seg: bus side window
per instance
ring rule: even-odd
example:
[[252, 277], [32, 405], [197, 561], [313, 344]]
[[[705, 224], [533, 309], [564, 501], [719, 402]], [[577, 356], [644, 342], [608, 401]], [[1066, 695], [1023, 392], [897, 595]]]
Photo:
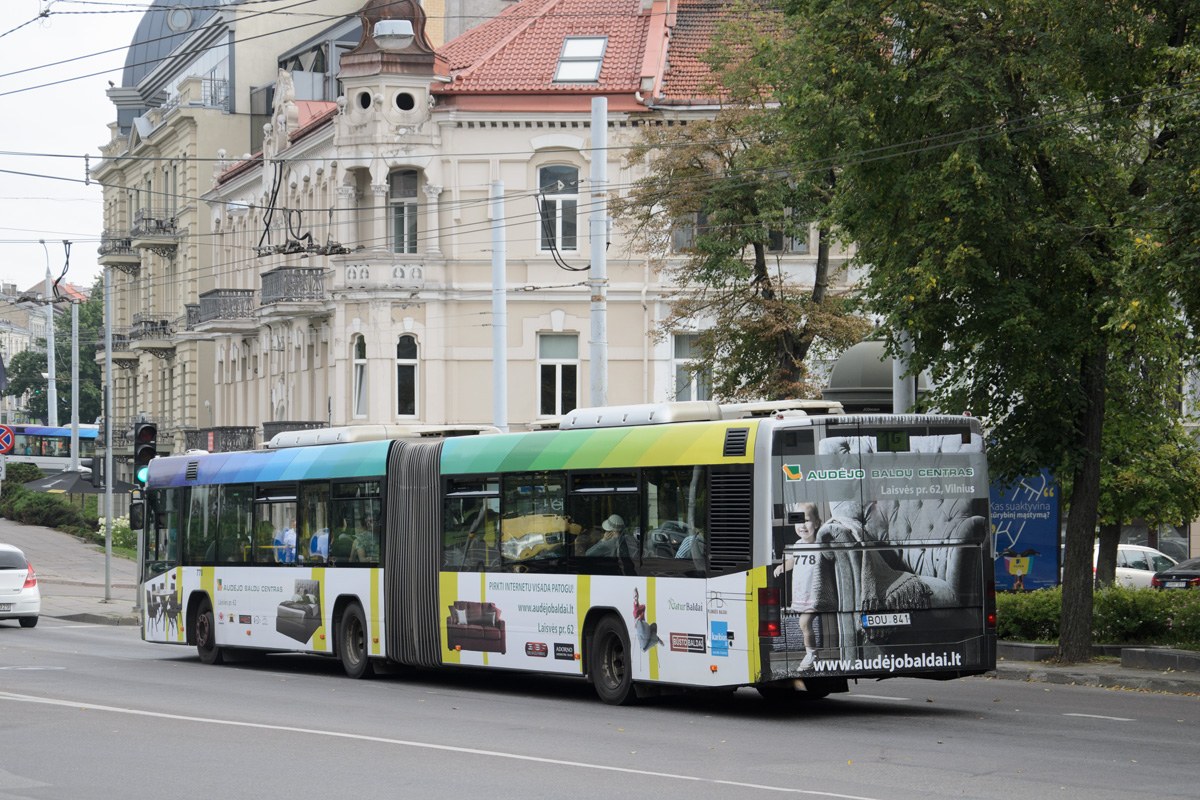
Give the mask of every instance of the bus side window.
[[474, 571], [488, 571], [499, 569], [498, 529], [499, 525], [499, 484], [497, 478], [453, 480], [449, 483], [444, 503], [443, 523], [442, 564], [444, 568]]

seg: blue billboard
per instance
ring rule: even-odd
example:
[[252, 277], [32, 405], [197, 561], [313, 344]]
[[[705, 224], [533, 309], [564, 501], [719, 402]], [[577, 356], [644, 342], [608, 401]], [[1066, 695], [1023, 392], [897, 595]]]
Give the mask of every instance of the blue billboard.
[[995, 569], [997, 590], [1024, 591], [1053, 587], [1059, 584], [1058, 549], [1060, 522], [1059, 493], [1055, 477], [1043, 469], [1039, 474], [1022, 478], [1013, 486], [992, 485], [990, 495], [992, 532], [995, 538], [997, 555]]

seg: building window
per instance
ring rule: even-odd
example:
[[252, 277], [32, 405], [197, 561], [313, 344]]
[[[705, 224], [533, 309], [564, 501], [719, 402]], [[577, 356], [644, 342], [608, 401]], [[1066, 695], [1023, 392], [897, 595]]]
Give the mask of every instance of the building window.
[[579, 361], [578, 356], [578, 334], [542, 334], [539, 338], [539, 416], [560, 416], [574, 410], [577, 406]]
[[695, 249], [697, 235], [708, 233], [707, 216], [706, 212], [699, 212], [688, 215], [677, 221], [672, 230], [673, 242], [673, 247], [676, 252], [684, 252]]
[[397, 416], [417, 416], [418, 349], [416, 337], [406, 334], [399, 337], [396, 349], [397, 401]]
[[417, 250], [417, 202], [418, 174], [416, 170], [399, 170], [391, 173], [389, 177], [390, 187], [390, 199], [392, 227], [392, 252], [415, 254]]
[[567, 166], [558, 165], [540, 168], [539, 173], [539, 189], [541, 200], [539, 250], [544, 251], [558, 250], [563, 251], [574, 251], [578, 248], [577, 225], [578, 197], [578, 168]]
[[[782, 230], [769, 230], [768, 251], [778, 253], [808, 253], [807, 226], [797, 226], [796, 235], [792, 236], [786, 235]], [[788, 215], [790, 216], [790, 209]]]
[[674, 352], [675, 400], [680, 401], [698, 400], [707, 401], [712, 399], [711, 380], [711, 372], [706, 368], [695, 372], [695, 365], [702, 355], [697, 345], [699, 334], [674, 334]]
[[558, 82], [597, 82], [600, 74], [608, 37], [566, 37], [564, 41], [554, 80]]
[[353, 355], [352, 372], [353, 389], [352, 400], [352, 413], [355, 418], [365, 418], [367, 414], [367, 397], [368, 393], [366, 349], [365, 338], [361, 335], [356, 335], [352, 341], [352, 351]]

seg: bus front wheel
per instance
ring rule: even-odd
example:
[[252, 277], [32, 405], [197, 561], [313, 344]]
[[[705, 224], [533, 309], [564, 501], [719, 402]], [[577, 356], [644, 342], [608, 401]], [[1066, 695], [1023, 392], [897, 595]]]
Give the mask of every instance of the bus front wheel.
[[201, 662], [207, 665], [215, 664], [220, 660], [221, 652], [215, 641], [215, 620], [211, 604], [207, 599], [202, 601], [198, 609], [194, 625], [196, 646]]
[[339, 655], [345, 672], [352, 680], [370, 676], [374, 672], [368, 656], [366, 620], [361, 607], [357, 603], [347, 606], [343, 613], [338, 633]]
[[628, 705], [636, 701], [636, 693], [633, 683], [628, 636], [618, 617], [610, 615], [600, 621], [592, 637], [592, 642], [589, 652], [589, 669], [596, 692], [603, 702], [614, 705]]

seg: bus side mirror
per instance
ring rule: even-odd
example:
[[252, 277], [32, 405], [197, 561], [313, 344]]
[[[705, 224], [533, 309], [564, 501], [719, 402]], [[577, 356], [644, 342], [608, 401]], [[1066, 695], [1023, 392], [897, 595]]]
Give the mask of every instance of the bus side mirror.
[[129, 513], [130, 529], [140, 533], [144, 527], [144, 503], [139, 501], [130, 504]]

